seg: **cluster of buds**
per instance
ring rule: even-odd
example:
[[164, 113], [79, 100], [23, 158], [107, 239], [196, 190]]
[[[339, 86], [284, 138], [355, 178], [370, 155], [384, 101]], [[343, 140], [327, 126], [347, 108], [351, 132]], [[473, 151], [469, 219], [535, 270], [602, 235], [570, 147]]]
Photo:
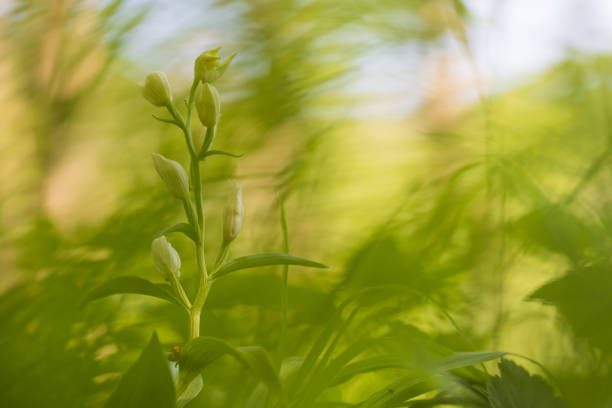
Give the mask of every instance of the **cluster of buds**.
[[200, 120], [203, 125], [209, 128], [215, 126], [219, 120], [221, 109], [220, 99], [218, 92], [212, 83], [219, 79], [223, 75], [235, 56], [234, 54], [221, 60], [218, 54], [220, 49], [205, 51], [197, 58], [194, 65], [194, 76], [196, 80], [202, 82], [202, 86], [196, 97], [196, 109]]
[[[199, 119], [203, 126], [198, 129], [191, 135], [187, 127], [188, 121], [184, 121], [174, 106], [171, 92], [167, 77], [163, 72], [153, 72], [146, 77], [143, 92], [145, 99], [155, 106], [167, 108], [174, 120], [157, 119], [178, 125], [192, 141], [195, 152], [193, 159], [198, 160], [200, 151], [209, 149], [215, 134], [215, 128], [219, 121], [221, 113], [221, 104], [219, 94], [213, 83], [219, 79], [225, 72], [235, 55], [222, 59], [218, 56], [220, 48], [201, 53], [196, 60], [194, 66], [194, 83], [188, 106], [190, 108], [194, 104]], [[191, 207], [190, 201], [192, 200], [189, 177], [181, 164], [156, 153], [152, 153], [154, 167], [166, 186], [171, 195], [185, 203], [186, 209]], [[241, 230], [244, 214], [241, 185], [234, 181], [232, 194], [224, 210], [223, 221], [223, 241], [220, 253], [224, 257], [230, 243], [235, 240]], [[158, 270], [166, 280], [179, 277], [181, 262], [177, 252], [168, 241], [164, 235], [152, 241], [152, 256]]]

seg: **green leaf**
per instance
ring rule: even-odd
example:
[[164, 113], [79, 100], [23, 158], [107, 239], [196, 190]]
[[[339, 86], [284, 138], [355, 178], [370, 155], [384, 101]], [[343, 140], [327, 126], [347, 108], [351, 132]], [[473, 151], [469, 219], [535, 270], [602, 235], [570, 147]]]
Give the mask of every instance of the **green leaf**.
[[199, 158], [200, 160], [204, 160], [206, 157], [216, 155], [222, 155], [237, 158], [239, 158], [243, 156], [243, 154], [233, 154], [228, 152], [217, 150], [208, 150], [210, 151], [205, 151], [201, 152]]
[[228, 262], [221, 267], [213, 276], [215, 279], [235, 271], [245, 269], [264, 266], [279, 265], [294, 265], [318, 268], [328, 268], [325, 265], [312, 261], [286, 254], [274, 253], [270, 253], [266, 254], [258, 254], [237, 258]]
[[530, 375], [524, 368], [509, 360], [503, 359], [499, 364], [500, 376], [490, 376], [487, 386], [489, 402], [492, 408], [523, 408], [527, 407], [548, 408], [564, 408], [565, 404], [562, 399], [554, 395], [553, 390], [543, 378], [537, 375]]
[[174, 225], [163, 230], [159, 232], [156, 236], [157, 237], [164, 235], [171, 232], [181, 232], [193, 241], [197, 243], [198, 241], [198, 237], [197, 233], [193, 227], [189, 224], [185, 223], [178, 223]]
[[235, 348], [227, 342], [221, 339], [210, 337], [198, 337], [191, 340], [185, 345], [180, 354], [179, 363], [179, 390], [183, 390], [204, 368], [223, 355], [227, 354], [232, 356], [251, 371], [254, 375], [266, 384], [270, 389], [275, 391], [280, 390], [280, 382], [278, 378], [272, 361], [268, 353], [263, 348], [255, 346]]
[[357, 375], [368, 373], [384, 369], [395, 368], [409, 368], [403, 360], [401, 355], [397, 354], [398, 355], [391, 355], [371, 357], [347, 364], [336, 377], [334, 380], [333, 385], [338, 385], [347, 381]]
[[168, 362], [161, 347], [156, 333], [154, 333], [149, 343], [135, 363], [122, 378], [117, 388], [104, 406], [108, 408], [175, 408], [175, 395], [174, 386]]
[[441, 370], [451, 370], [464, 367], [471, 366], [499, 358], [508, 354], [504, 352], [457, 352], [439, 362], [436, 366]]
[[555, 306], [559, 313], [567, 322], [571, 328], [574, 335], [578, 338], [587, 340], [591, 345], [599, 348], [606, 352], [612, 352], [612, 328], [609, 317], [612, 313], [612, 298], [609, 294], [612, 290], [612, 265], [602, 263], [581, 267], [568, 272], [565, 276], [548, 283], [541, 287], [528, 298], [532, 300], [536, 300]]
[[139, 294], [159, 298], [178, 305], [182, 306], [181, 302], [175, 295], [170, 285], [162, 283], [153, 283], [147, 280], [133, 276], [123, 276], [105, 282], [88, 293], [82, 303], [84, 304], [94, 300], [117, 294]]

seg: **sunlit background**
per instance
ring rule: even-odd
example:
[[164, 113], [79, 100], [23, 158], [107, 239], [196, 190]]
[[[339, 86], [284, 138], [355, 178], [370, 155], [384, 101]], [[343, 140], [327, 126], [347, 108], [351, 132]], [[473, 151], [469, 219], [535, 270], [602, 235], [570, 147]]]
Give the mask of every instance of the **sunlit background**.
[[[150, 117], [157, 111], [140, 96], [145, 74], [158, 69], [167, 72], [177, 102], [187, 95], [195, 58], [204, 50], [222, 46], [221, 55], [238, 54], [231, 67], [217, 84], [224, 107], [215, 147], [245, 156], [239, 159], [216, 156], [206, 161], [204, 171], [209, 257], [218, 250], [222, 208], [234, 177], [244, 185], [245, 226], [232, 250], [232, 256], [283, 250], [278, 198], [285, 200], [291, 253], [328, 264], [326, 271], [290, 269], [289, 353], [303, 355], [335, 306], [350, 293], [386, 284], [406, 291], [402, 296], [364, 299], [365, 314], [344, 342], [366, 333], [397, 335], [407, 354], [420, 358], [433, 352], [429, 342], [454, 351], [501, 350], [523, 354], [545, 365], [571, 408], [612, 407], [612, 167], [612, 2], [608, 0], [151, 0], [0, 0], [0, 405], [4, 407], [101, 407], [154, 329], [167, 349], [186, 340], [187, 322], [173, 307], [147, 297], [118, 296], [81, 306], [84, 293], [106, 279], [127, 274], [160, 280], [148, 253], [155, 233], [181, 218], [181, 207], [167, 195], [151, 164], [150, 152], [159, 152], [186, 164], [188, 157], [179, 131]], [[257, 344], [276, 350], [280, 317], [280, 268], [267, 268], [228, 278], [212, 290], [201, 330], [240, 345]], [[234, 368], [218, 364], [205, 391], [189, 407], [242, 407], [245, 396], [226, 387], [246, 380]], [[393, 374], [361, 376], [345, 387], [329, 390], [325, 398], [354, 404]], [[193, 251], [186, 239], [171, 237], [183, 260], [187, 287], [195, 288]], [[542, 373], [541, 367], [522, 360], [531, 372]]]

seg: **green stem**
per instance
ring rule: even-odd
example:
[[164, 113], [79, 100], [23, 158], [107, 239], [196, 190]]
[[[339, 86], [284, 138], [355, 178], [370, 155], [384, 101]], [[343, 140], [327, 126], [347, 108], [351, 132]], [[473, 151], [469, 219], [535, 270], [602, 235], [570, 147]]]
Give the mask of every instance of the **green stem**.
[[207, 127], [206, 132], [205, 138], [203, 144], [203, 145], [199, 154], [200, 155], [209, 150], [212, 144], [216, 134], [216, 125], [211, 127]]
[[183, 201], [185, 212], [186, 215], [189, 222], [194, 228], [198, 236], [198, 237], [199, 242], [202, 238], [200, 237], [198, 228], [196, 227], [197, 225], [196, 216], [192, 203], [190, 199], [185, 199]]
[[229, 251], [229, 244], [224, 241], [221, 246], [215, 261], [213, 270], [211, 274], [211, 276], [216, 272], [223, 263]]
[[200, 336], [200, 320], [201, 312], [206, 300], [210, 286], [208, 276], [204, 251], [205, 231], [201, 178], [200, 173], [200, 163], [197, 152], [194, 149], [191, 131], [191, 116], [196, 93], [199, 81], [194, 79], [190, 91], [187, 107], [186, 118], [184, 122], [183, 130], [191, 158], [190, 169], [191, 167], [192, 185], [194, 193], [195, 217], [192, 213], [190, 222], [197, 232], [199, 238], [195, 245], [197, 265], [199, 276], [199, 282], [197, 292], [192, 306], [190, 309], [190, 339]]
[[175, 274], [170, 274], [170, 282], [174, 290], [178, 295], [183, 304], [187, 310], [189, 313], [192, 307], [192, 306], [188, 296], [187, 295], [182, 285]]
[[[281, 303], [282, 316], [281, 331], [279, 345], [279, 361], [282, 362], [285, 352], [287, 332], [288, 316], [288, 265], [283, 265], [282, 280]], [[281, 224], [283, 235], [283, 250], [287, 255], [289, 251], [288, 230], [283, 200], [281, 196], [279, 199]]]

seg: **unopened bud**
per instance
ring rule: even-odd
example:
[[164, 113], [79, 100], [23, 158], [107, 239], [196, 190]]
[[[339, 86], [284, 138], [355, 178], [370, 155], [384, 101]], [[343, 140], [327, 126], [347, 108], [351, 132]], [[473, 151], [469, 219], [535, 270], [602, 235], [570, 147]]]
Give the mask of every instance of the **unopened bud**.
[[219, 120], [221, 109], [221, 105], [218, 92], [214, 86], [209, 83], [204, 83], [197, 94], [196, 101], [196, 109], [200, 120], [203, 125], [207, 127], [213, 127]]
[[235, 54], [225, 58], [221, 61], [218, 55], [220, 48], [215, 49], [203, 52], [196, 60], [194, 66], [194, 75], [197, 80], [200, 80], [204, 83], [212, 83], [219, 79], [224, 73], [235, 56]]
[[180, 276], [181, 261], [178, 253], [167, 240], [165, 236], [161, 236], [153, 240], [151, 248], [153, 260], [158, 270], [167, 281], [171, 275]]
[[168, 80], [164, 72], [156, 71], [146, 76], [145, 83], [143, 90], [143, 96], [151, 103], [156, 106], [165, 106], [166, 104], [171, 102], [172, 98]]
[[198, 126], [193, 132], [193, 143], [194, 149], [196, 153], [200, 152], [204, 143], [206, 131], [204, 127], [200, 126]]
[[179, 163], [173, 160], [168, 159], [161, 155], [156, 153], [152, 153], [153, 162], [156, 170], [166, 185], [170, 193], [175, 197], [179, 199], [187, 199], [189, 196], [189, 182], [185, 171]]
[[242, 196], [242, 187], [238, 182], [234, 180], [234, 187], [233, 192], [224, 210], [223, 229], [223, 235], [224, 243], [228, 244], [236, 238], [241, 231], [244, 214], [244, 210]]

